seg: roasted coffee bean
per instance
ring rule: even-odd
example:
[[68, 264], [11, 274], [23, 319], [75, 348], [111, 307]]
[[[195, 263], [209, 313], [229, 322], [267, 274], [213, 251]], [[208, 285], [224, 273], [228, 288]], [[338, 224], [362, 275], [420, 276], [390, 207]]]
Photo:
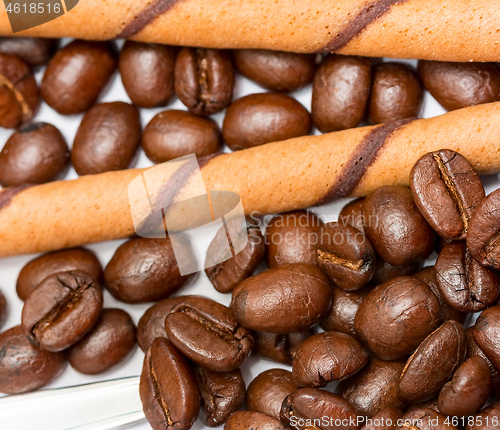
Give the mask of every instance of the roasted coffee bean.
[[280, 334], [264, 332], [254, 332], [254, 339], [255, 340], [253, 353], [273, 361], [285, 364], [291, 365], [294, 357], [298, 349], [306, 339], [313, 335], [315, 333], [311, 328], [300, 332], [285, 334]]
[[488, 365], [484, 359], [478, 356], [474, 356], [466, 361], [461, 365], [453, 376], [453, 380], [445, 384], [441, 390], [438, 403], [439, 410], [444, 414], [450, 416], [466, 416], [476, 414], [485, 403], [489, 396], [491, 388], [491, 373]]
[[59, 43], [59, 39], [51, 39], [28, 37], [0, 37], [0, 53], [14, 55], [18, 56], [30, 66], [33, 67], [37, 67], [48, 63], [48, 62], [58, 48]]
[[494, 366], [495, 368], [500, 370], [500, 306], [498, 305], [483, 311], [476, 321], [475, 325], [473, 327], [473, 333], [474, 339], [477, 345], [484, 353]]
[[337, 380], [344, 380], [352, 376], [365, 366], [369, 362], [369, 357], [368, 353], [356, 339], [349, 335], [342, 333], [330, 331], [319, 333], [307, 339], [299, 348], [293, 360], [292, 371], [295, 383], [300, 387], [306, 386], [320, 388], [325, 387], [329, 382]]
[[7, 318], [8, 312], [8, 306], [7, 301], [4, 294], [0, 291], [0, 328], [2, 327], [5, 322]]
[[388, 281], [394, 278], [402, 276], [411, 276], [418, 270], [419, 264], [418, 262], [411, 262], [404, 265], [399, 266], [395, 266], [388, 263], [378, 256], [377, 257], [377, 262], [374, 275], [373, 275], [371, 283], [377, 285]]
[[484, 266], [496, 269], [500, 269], [500, 212], [498, 209], [500, 206], [500, 189], [498, 189], [487, 196], [478, 207], [471, 219], [469, 226], [467, 237], [467, 247], [474, 258]]
[[50, 124], [40, 122], [25, 125], [11, 135], [0, 153], [0, 183], [4, 186], [16, 186], [26, 184], [41, 184], [55, 179], [63, 173], [70, 159], [69, 149], [64, 138], [58, 129]]
[[412, 277], [399, 277], [378, 286], [372, 291], [368, 295], [361, 304], [355, 317], [355, 329], [359, 336], [372, 352], [378, 357], [385, 360], [396, 360], [407, 356], [437, 327], [440, 313], [438, 299], [424, 283]]
[[389, 62], [376, 67], [374, 71], [370, 98], [368, 106], [368, 115], [370, 124], [377, 124], [409, 118], [418, 117], [421, 109], [423, 98], [423, 86], [418, 74], [406, 65], [401, 63]]
[[238, 411], [231, 414], [224, 427], [224, 430], [286, 430], [285, 426], [278, 420], [259, 412], [249, 411]]
[[360, 289], [366, 285], [372, 278], [375, 272], [376, 264], [376, 259], [375, 252], [370, 242], [362, 232], [349, 225], [343, 225], [337, 222], [331, 222], [324, 225], [321, 230], [321, 239], [317, 249], [317, 259], [318, 265], [328, 276], [334, 285], [342, 289], [349, 291]]
[[382, 259], [392, 265], [399, 266], [421, 261], [427, 258], [433, 251], [436, 237], [435, 233], [417, 209], [409, 189], [402, 186], [384, 186], [371, 193], [366, 199], [363, 206], [366, 219], [373, 220], [365, 225], [365, 233]]
[[68, 358], [71, 365], [74, 369], [81, 373], [89, 375], [96, 375], [104, 372], [124, 361], [130, 356], [133, 351], [136, 344], [136, 328], [129, 314], [121, 309], [104, 309], [99, 320], [85, 336], [85, 337], [69, 349]]
[[200, 394], [194, 374], [187, 361], [177, 349], [166, 338], [157, 338], [148, 349], [145, 356], [140, 382], [139, 391], [144, 413], [153, 430], [173, 429], [178, 430], [189, 430], [197, 418], [200, 406]]
[[276, 419], [280, 419], [280, 413], [282, 404], [285, 398], [292, 393], [299, 390], [293, 379], [292, 372], [282, 369], [269, 369], [258, 375], [249, 385], [247, 391], [247, 408], [252, 411], [262, 412]]
[[[264, 260], [265, 252], [265, 241], [259, 226], [253, 219], [247, 217], [246, 222], [246, 229], [248, 240], [246, 245], [241, 251], [237, 252], [233, 248], [239, 244], [233, 244], [230, 235], [226, 233], [228, 226], [223, 226], [217, 233], [215, 237], [210, 244], [208, 249], [205, 264], [205, 272], [217, 291], [221, 293], [227, 293], [232, 292], [238, 283], [249, 277], [260, 263]], [[228, 223], [233, 223], [240, 222], [235, 217]]]
[[233, 291], [231, 306], [239, 323], [252, 330], [284, 334], [302, 331], [310, 328], [326, 316], [331, 306], [332, 293], [328, 279], [321, 270], [314, 266], [300, 263], [296, 263], [275, 268], [254, 276], [243, 281]]
[[311, 126], [310, 115], [306, 108], [293, 98], [283, 94], [269, 93], [260, 93], [245, 96], [232, 103], [227, 110], [223, 123], [222, 132], [224, 140], [231, 150], [235, 151], [261, 145], [266, 143], [285, 140], [306, 135], [310, 132]]
[[174, 48], [169, 46], [157, 44], [135, 42], [127, 39], [120, 53], [119, 60], [119, 69], [124, 88], [133, 103], [139, 107], [148, 108], [163, 106], [167, 104], [174, 94], [174, 72], [176, 53]]
[[449, 241], [465, 239], [471, 217], [477, 207], [485, 196], [484, 188], [474, 168], [466, 158], [453, 151], [447, 149], [428, 153], [419, 159], [412, 169], [410, 176], [410, 185], [413, 197], [418, 208], [432, 228], [442, 237]]
[[371, 65], [368, 58], [341, 56], [333, 54], [326, 57], [315, 74], [313, 84], [311, 111], [313, 122], [322, 133], [352, 128], [358, 126], [364, 117], [371, 86]]
[[466, 352], [466, 342], [464, 329], [461, 324], [455, 321], [447, 321], [425, 339], [408, 360], [398, 385], [397, 394], [400, 400], [406, 403], [414, 403], [428, 400], [437, 395], [444, 384], [451, 379], [454, 373], [463, 362]]
[[360, 231], [364, 233], [364, 226], [367, 221], [364, 216], [363, 206], [365, 198], [358, 198], [345, 205], [340, 212], [338, 219], [338, 222], [343, 225], [350, 225], [356, 228]]
[[103, 304], [103, 298], [101, 289], [89, 275], [79, 270], [61, 272], [51, 275], [44, 279], [30, 295], [24, 305], [22, 312], [22, 320], [21, 324], [23, 331], [32, 343], [44, 350], [54, 352], [64, 350], [79, 341], [94, 325], [99, 319]]
[[117, 170], [123, 170], [129, 167], [136, 153], [141, 137], [141, 127], [139, 113], [135, 106], [122, 102], [96, 104], [86, 112], [78, 129], [73, 144], [71, 157], [73, 165], [79, 175], [94, 174]]
[[108, 42], [95, 42], [79, 40], [75, 40], [57, 52], [49, 63], [42, 80], [41, 87], [41, 94], [46, 103], [59, 113], [65, 115], [81, 113], [88, 109], [94, 104], [114, 73], [117, 66], [117, 61], [113, 46]]
[[42, 350], [32, 345], [24, 334], [20, 326], [16, 326], [0, 334], [0, 392], [8, 394], [16, 394], [35, 390], [48, 384], [58, 377], [62, 372], [66, 366], [66, 357], [64, 353], [60, 352], [55, 353]]
[[485, 408], [477, 415], [473, 418], [472, 423], [467, 426], [466, 430], [500, 430], [500, 403], [494, 403]]
[[233, 370], [241, 365], [251, 352], [253, 345], [253, 338], [250, 332], [238, 324], [231, 309], [210, 299], [193, 297], [184, 300], [172, 308], [165, 321], [165, 326], [168, 338], [184, 355], [196, 363], [213, 371], [225, 372]]
[[[303, 388], [291, 394], [284, 400], [281, 411], [281, 420], [293, 430], [307, 430], [315, 427], [319, 430], [357, 430], [359, 427], [355, 410], [349, 403], [341, 397], [324, 390], [313, 388]], [[321, 420], [321, 428], [315, 425], [313, 420]], [[326, 425], [321, 419], [324, 417], [328, 417]]]
[[361, 430], [397, 430], [398, 426], [397, 422], [403, 415], [401, 410], [397, 408], [389, 407], [382, 410], [371, 418], [369, 422], [367, 419], [367, 424], [362, 427]]
[[388, 407], [397, 408], [403, 407], [403, 403], [398, 398], [396, 392], [400, 376], [404, 368], [404, 361], [383, 361], [374, 357], [367, 366], [354, 376], [340, 383], [337, 390], [340, 395], [350, 402], [360, 416], [371, 417]]
[[85, 272], [98, 283], [102, 282], [103, 274], [102, 266], [94, 253], [89, 250], [82, 248], [72, 248], [63, 250], [51, 252], [37, 257], [26, 264], [22, 269], [19, 274], [16, 285], [16, 290], [18, 295], [21, 300], [25, 301], [36, 287], [48, 276], [60, 272], [75, 270], [79, 270]]
[[399, 430], [458, 430], [457, 427], [451, 424], [451, 420], [443, 415], [429, 408], [421, 408], [405, 414], [401, 419], [404, 424], [397, 429]]
[[221, 134], [217, 124], [211, 118], [207, 118], [195, 115], [189, 112], [177, 110], [169, 110], [160, 113], [153, 117], [144, 130], [142, 138], [142, 145], [147, 156], [151, 160], [156, 163], [161, 163], [194, 153], [199, 157], [215, 153], [220, 150], [222, 143]]
[[201, 396], [201, 402], [202, 420], [208, 427], [216, 427], [226, 422], [230, 414], [234, 412], [241, 407], [245, 400], [246, 388], [240, 369], [236, 369], [230, 372], [215, 372], [203, 367], [198, 366], [196, 375]]
[[16, 128], [32, 119], [39, 105], [39, 93], [36, 81], [31, 72], [29, 66], [18, 57], [12, 55], [0, 53], [0, 127], [9, 128]]
[[106, 286], [114, 297], [126, 303], [139, 303], [155, 301], [168, 297], [180, 289], [191, 276], [181, 276], [170, 240], [168, 237], [164, 239], [138, 238], [132, 239], [126, 242], [119, 247], [106, 267], [104, 276]]
[[234, 83], [234, 71], [228, 52], [214, 49], [194, 48], [183, 48], [178, 54], [175, 66], [174, 79], [175, 92], [184, 105], [195, 114], [208, 115], [216, 113], [224, 109], [231, 103]]
[[443, 297], [450, 307], [461, 312], [475, 312], [480, 311], [494, 304], [498, 297], [500, 289], [500, 277], [496, 271], [481, 266], [470, 254], [464, 241], [457, 241], [449, 244], [442, 250], [437, 259], [435, 266], [437, 284]]
[[431, 61], [419, 61], [418, 68], [419, 73], [426, 88], [437, 101], [447, 110], [453, 110], [463, 108], [469, 106], [498, 101], [500, 96], [500, 68], [494, 63], [466, 63]]
[[279, 92], [290, 92], [298, 90], [310, 84], [313, 80], [315, 68], [315, 55], [258, 49], [243, 49], [233, 51], [233, 56], [237, 69], [242, 75], [268, 89]]
[[323, 224], [320, 218], [310, 212], [304, 211], [295, 211], [275, 216], [271, 221], [267, 227], [265, 235], [267, 250], [266, 259], [268, 267], [271, 268], [291, 263], [298, 263], [317, 264], [316, 251], [321, 238], [321, 232], [320, 228]]

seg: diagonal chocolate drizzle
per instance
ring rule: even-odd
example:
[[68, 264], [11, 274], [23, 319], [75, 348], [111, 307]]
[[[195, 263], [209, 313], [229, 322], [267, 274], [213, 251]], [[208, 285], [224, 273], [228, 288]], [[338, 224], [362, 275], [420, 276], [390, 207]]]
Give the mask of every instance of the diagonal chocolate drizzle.
[[22, 185], [6, 188], [2, 191], [0, 193], [0, 210], [8, 206], [15, 195], [16, 195], [22, 191], [32, 186], [34, 186], [29, 184], [26, 184]]

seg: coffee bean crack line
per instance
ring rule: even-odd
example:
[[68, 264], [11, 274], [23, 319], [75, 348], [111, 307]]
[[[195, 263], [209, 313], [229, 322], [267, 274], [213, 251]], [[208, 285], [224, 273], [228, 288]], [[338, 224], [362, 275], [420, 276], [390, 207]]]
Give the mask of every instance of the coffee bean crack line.
[[320, 260], [329, 262], [333, 264], [343, 266], [355, 271], [359, 271], [362, 269], [363, 265], [368, 263], [361, 259], [357, 260], [351, 260], [342, 258], [331, 252], [325, 251], [318, 249], [317, 252]]
[[[22, 94], [12, 83], [6, 76], [0, 73], [0, 85], [7, 87], [13, 94], [18, 103], [21, 105], [22, 113], [22, 122], [25, 122], [28, 117], [30, 116], [31, 112], [27, 102]], [[17, 82], [20, 82], [30, 75], [26, 75]]]
[[151, 367], [150, 373], [153, 387], [154, 391], [154, 395], [158, 402], [161, 408], [163, 414], [165, 418], [165, 422], [167, 425], [167, 427], [171, 427], [174, 423], [172, 419], [167, 405], [161, 394], [156, 373], [150, 359], [150, 369]]

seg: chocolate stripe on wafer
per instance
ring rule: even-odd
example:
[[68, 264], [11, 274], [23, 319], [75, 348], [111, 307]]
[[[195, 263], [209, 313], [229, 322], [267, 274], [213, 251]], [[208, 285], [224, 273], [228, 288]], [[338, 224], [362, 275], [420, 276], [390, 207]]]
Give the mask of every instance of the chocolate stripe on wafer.
[[25, 185], [21, 185], [7, 188], [0, 192], [0, 210], [1, 210], [9, 205], [15, 195], [16, 195], [22, 191], [32, 186], [33, 185], [23, 184]]

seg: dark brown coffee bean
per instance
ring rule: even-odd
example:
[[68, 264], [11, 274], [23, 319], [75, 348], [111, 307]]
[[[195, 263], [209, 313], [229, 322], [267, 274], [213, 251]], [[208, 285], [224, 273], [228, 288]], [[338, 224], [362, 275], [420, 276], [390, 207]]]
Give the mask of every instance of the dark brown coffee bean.
[[9, 128], [17, 128], [22, 124], [30, 121], [35, 114], [40, 102], [37, 84], [28, 65], [19, 58], [13, 55], [5, 54], [0, 53], [0, 127]]
[[269, 268], [273, 268], [279, 266], [292, 263], [298, 263], [317, 264], [316, 251], [321, 238], [321, 232], [320, 228], [323, 224], [320, 218], [310, 212], [304, 211], [295, 211], [275, 216], [268, 225], [266, 231], [265, 236], [267, 248], [266, 261]]
[[377, 256], [377, 262], [374, 275], [373, 275], [371, 283], [377, 285], [388, 281], [394, 278], [402, 276], [411, 276], [418, 270], [419, 264], [418, 262], [411, 262], [404, 265], [399, 266], [395, 266], [390, 264], [385, 261], [379, 256]]
[[388, 407], [399, 408], [403, 407], [403, 403], [397, 397], [396, 391], [400, 376], [404, 368], [404, 361], [385, 361], [373, 358], [367, 366], [354, 376], [340, 383], [337, 390], [340, 395], [350, 402], [360, 416], [371, 417]]
[[255, 340], [253, 353], [267, 359], [280, 363], [291, 365], [294, 357], [298, 349], [306, 339], [313, 335], [315, 333], [311, 328], [300, 332], [285, 334], [280, 334], [264, 332], [254, 332], [254, 339]]
[[24, 305], [22, 312], [22, 320], [21, 324], [23, 331], [32, 343], [45, 350], [53, 352], [64, 350], [79, 341], [94, 325], [99, 319], [103, 304], [103, 298], [101, 289], [89, 275], [79, 270], [61, 272], [51, 275], [44, 279], [30, 295]]
[[419, 61], [418, 68], [419, 73], [426, 88], [437, 101], [447, 110], [453, 110], [480, 104], [498, 101], [500, 96], [500, 68], [494, 63], [465, 63], [433, 61]]
[[201, 396], [201, 402], [202, 420], [208, 427], [216, 427], [225, 423], [229, 416], [239, 408], [241, 407], [245, 400], [246, 388], [240, 369], [236, 369], [230, 372], [215, 372], [203, 367], [198, 366], [196, 375]]
[[262, 413], [251, 411], [238, 411], [231, 414], [224, 427], [224, 430], [286, 430], [285, 426], [278, 420]]
[[69, 349], [68, 358], [71, 365], [74, 369], [81, 373], [89, 375], [95, 375], [100, 374], [121, 363], [129, 357], [134, 350], [136, 343], [136, 328], [129, 314], [121, 309], [104, 309], [99, 320], [85, 336], [85, 337]]
[[215, 153], [220, 150], [222, 143], [222, 139], [218, 126], [211, 118], [207, 118], [195, 115], [189, 112], [177, 110], [168, 110], [160, 113], [153, 117], [144, 130], [142, 138], [142, 145], [148, 158], [156, 163], [162, 163], [177, 158], [194, 153], [199, 157]]
[[292, 374], [290, 371], [282, 369], [269, 369], [258, 375], [249, 385], [247, 391], [247, 408], [252, 411], [262, 412], [276, 419], [280, 419], [280, 413], [282, 404], [285, 398], [292, 393], [299, 389], [293, 380]]
[[26, 184], [40, 184], [54, 180], [63, 173], [70, 160], [70, 155], [68, 147], [64, 138], [57, 128], [48, 123], [32, 123], [23, 126], [10, 136], [0, 154], [0, 183], [4, 186], [14, 186]]
[[166, 338], [157, 338], [148, 349], [145, 356], [140, 382], [139, 391], [144, 413], [153, 430], [189, 430], [196, 420], [200, 407], [200, 395], [194, 374], [187, 361], [177, 349]]
[[338, 219], [338, 222], [343, 225], [350, 225], [356, 228], [360, 231], [364, 233], [364, 226], [367, 221], [365, 220], [363, 208], [364, 198], [358, 198], [345, 205], [340, 212]]
[[156, 301], [170, 296], [180, 289], [191, 276], [181, 276], [169, 237], [162, 239], [138, 238], [129, 240], [119, 247], [106, 267], [104, 276], [106, 286], [114, 297], [126, 303], [140, 303]]
[[51, 39], [28, 37], [0, 37], [0, 53], [14, 55], [18, 56], [30, 66], [33, 67], [37, 67], [48, 63], [48, 62], [55, 52], [59, 44], [59, 39]]
[[298, 101], [284, 94], [268, 93], [246, 95], [232, 103], [227, 110], [224, 120], [222, 130], [224, 140], [231, 150], [235, 151], [265, 144], [271, 142], [280, 141], [306, 135], [310, 132], [311, 122], [309, 112]]
[[[305, 430], [315, 428], [322, 430], [357, 430], [359, 427], [356, 413], [350, 403], [341, 397], [324, 390], [313, 388], [303, 388], [291, 394], [284, 400], [281, 411], [281, 420], [293, 430]], [[317, 427], [314, 420], [321, 422], [321, 426]], [[322, 421], [322, 417], [326, 417], [326, 422]]]
[[64, 353], [59, 352], [55, 353], [42, 350], [32, 345], [24, 334], [20, 326], [16, 326], [0, 334], [0, 392], [8, 394], [15, 394], [22, 393], [38, 389], [50, 383], [60, 375], [66, 366], [66, 357]]
[[165, 321], [165, 326], [168, 338], [184, 355], [196, 363], [211, 370], [222, 372], [230, 371], [240, 366], [252, 351], [253, 343], [253, 338], [249, 331], [238, 324], [231, 309], [210, 299], [193, 297], [184, 300], [172, 308]]
[[315, 74], [313, 84], [311, 111], [313, 122], [322, 133], [352, 128], [358, 126], [364, 117], [371, 86], [371, 65], [369, 59], [358, 57], [339, 56], [334, 54], [326, 57]]
[[500, 306], [497, 305], [483, 311], [476, 321], [473, 331], [474, 339], [478, 346], [492, 363], [496, 369], [500, 369]]
[[300, 387], [309, 386], [319, 388], [325, 387], [329, 382], [337, 380], [341, 381], [350, 377], [356, 373], [368, 363], [369, 359], [368, 353], [356, 339], [347, 334], [330, 331], [319, 333], [307, 339], [299, 348], [293, 360], [292, 371], [295, 383]]
[[0, 291], [0, 328], [2, 327], [6, 320], [8, 315], [8, 306], [6, 298], [4, 294]]
[[401, 410], [397, 408], [389, 407], [382, 410], [378, 413], [371, 417], [370, 421], [367, 420], [367, 424], [362, 427], [361, 430], [396, 430], [398, 426], [397, 422], [403, 415]]
[[382, 259], [392, 265], [399, 266], [421, 261], [427, 258], [434, 249], [436, 234], [425, 220], [418, 210], [413, 200], [410, 190], [402, 186], [384, 186], [371, 193], [364, 202], [364, 210], [365, 218], [371, 220], [365, 227], [365, 233]]
[[235, 313], [236, 319], [241, 325], [252, 330], [284, 334], [306, 330], [314, 325], [326, 316], [331, 306], [332, 293], [328, 279], [321, 270], [314, 266], [300, 263], [295, 263], [275, 268], [249, 278], [241, 282], [233, 292], [231, 307]]
[[119, 60], [119, 69], [124, 88], [133, 103], [139, 107], [148, 108], [163, 106], [167, 104], [174, 94], [174, 70], [176, 54], [175, 49], [169, 46], [157, 44], [135, 42], [127, 39], [120, 53]]
[[[205, 272], [217, 291], [221, 293], [228, 293], [233, 291], [237, 284], [252, 275], [257, 266], [264, 260], [265, 252], [265, 241], [259, 226], [252, 218], [246, 218], [246, 228], [248, 237], [248, 241], [244, 249], [237, 253], [233, 250], [233, 246], [230, 236], [227, 232], [228, 227], [224, 226], [219, 230], [209, 246], [205, 263]], [[233, 219], [233, 223], [240, 220]]]
[[27, 263], [20, 272], [16, 284], [16, 290], [18, 295], [21, 300], [25, 301], [36, 287], [48, 276], [60, 272], [75, 270], [79, 270], [85, 272], [98, 283], [102, 282], [103, 274], [102, 266], [94, 253], [89, 250], [82, 248], [71, 248], [63, 250], [51, 252], [40, 256]]
[[175, 66], [175, 76], [174, 85], [176, 94], [185, 106], [195, 114], [208, 115], [216, 113], [224, 109], [231, 103], [234, 83], [234, 71], [228, 52], [214, 49], [194, 48], [183, 48], [178, 54]]
[[409, 118], [418, 117], [420, 112], [423, 99], [423, 86], [418, 74], [405, 64], [400, 63], [389, 62], [376, 67], [373, 76], [373, 81], [369, 103], [368, 111], [369, 121], [372, 124], [377, 124]]
[[49, 63], [42, 80], [41, 87], [41, 93], [44, 100], [60, 114], [67, 115], [81, 113], [88, 109], [94, 104], [114, 73], [117, 66], [117, 59], [112, 45], [108, 42], [95, 42], [79, 40], [75, 40], [57, 52]]
[[438, 299], [423, 282], [411, 277], [399, 277], [378, 286], [372, 291], [368, 295], [361, 304], [355, 317], [355, 329], [362, 340], [377, 357], [386, 360], [396, 360], [407, 356], [437, 327], [440, 312]]
[[405, 414], [401, 419], [404, 424], [397, 429], [400, 430], [458, 430], [457, 427], [451, 424], [451, 420], [439, 413], [429, 408], [421, 408]]
[[477, 415], [472, 419], [472, 423], [467, 426], [466, 430], [500, 430], [500, 403], [494, 403], [485, 408]]
[[465, 242], [461, 241], [448, 244], [440, 253], [435, 264], [436, 278], [441, 294], [450, 307], [458, 311], [465, 312], [475, 312], [480, 311], [494, 304], [498, 297], [500, 289], [500, 279], [497, 272], [482, 266], [472, 257], [467, 249]]
[[349, 225], [343, 225], [337, 222], [331, 222], [324, 225], [321, 230], [321, 239], [317, 249], [317, 259], [318, 265], [328, 276], [334, 285], [342, 289], [350, 291], [359, 289], [367, 285], [374, 275], [376, 266], [376, 259], [375, 252], [370, 242], [362, 232]]
[[420, 409], [430, 409], [438, 413], [440, 413], [440, 412], [437, 405], [438, 401], [438, 397], [436, 396], [431, 399], [426, 401], [415, 403], [410, 405], [406, 408], [406, 412], [407, 414], [411, 412], [413, 412]]
[[466, 342], [464, 329], [461, 324], [455, 321], [447, 321], [423, 341], [407, 362], [399, 383], [397, 392], [399, 399], [406, 403], [414, 403], [428, 400], [437, 395], [444, 384], [449, 381], [454, 373], [463, 362], [466, 352]]
[[484, 188], [477, 174], [469, 161], [459, 154], [450, 150], [441, 150], [426, 154], [417, 161], [410, 174], [410, 185], [413, 197], [418, 208], [427, 221], [438, 234], [449, 241], [465, 239], [471, 217], [477, 207], [485, 196]]

